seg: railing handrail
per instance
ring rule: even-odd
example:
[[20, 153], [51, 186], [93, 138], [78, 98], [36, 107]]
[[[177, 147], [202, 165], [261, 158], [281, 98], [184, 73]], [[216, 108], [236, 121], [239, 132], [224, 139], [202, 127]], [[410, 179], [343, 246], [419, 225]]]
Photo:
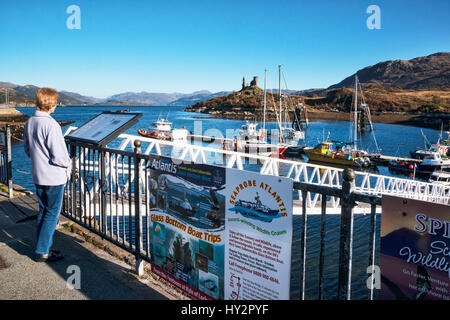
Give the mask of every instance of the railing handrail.
[[[261, 168], [260, 173], [280, 176], [279, 172], [280, 164], [290, 166], [286, 177], [291, 178], [296, 182], [300, 182], [300, 176], [307, 181], [304, 182], [320, 185], [328, 185], [332, 184], [336, 187], [341, 187], [341, 179], [344, 169], [336, 168], [327, 166], [265, 156], [249, 153], [244, 153], [192, 144], [181, 144], [177, 142], [167, 141], [155, 139], [128, 134], [120, 134], [119, 136], [122, 140], [119, 150], [126, 152], [124, 149], [138, 140], [149, 144], [144, 154], [148, 155], [155, 147], [159, 155], [161, 151], [160, 146], [183, 148], [182, 160], [189, 154], [197, 158], [201, 154], [200, 163], [204, 163], [206, 159], [204, 155], [205, 152], [211, 152], [231, 157], [230, 164], [226, 167], [231, 167], [236, 164], [238, 169], [243, 170], [242, 159], [252, 159], [261, 161], [263, 164]], [[380, 175], [367, 172], [363, 172], [355, 171], [355, 180], [357, 184], [354, 189], [362, 194], [381, 196], [383, 194], [401, 193], [406, 197], [445, 204], [450, 204], [450, 189], [446, 191], [444, 186], [421, 181]], [[70, 126], [66, 132], [66, 135], [78, 127]], [[314, 183], [313, 179], [319, 179], [319, 183]], [[321, 178], [320, 174], [321, 170], [325, 172]], [[198, 159], [189, 160], [198, 163]], [[309, 176], [308, 169], [313, 171]], [[372, 179], [376, 181], [371, 184]]]

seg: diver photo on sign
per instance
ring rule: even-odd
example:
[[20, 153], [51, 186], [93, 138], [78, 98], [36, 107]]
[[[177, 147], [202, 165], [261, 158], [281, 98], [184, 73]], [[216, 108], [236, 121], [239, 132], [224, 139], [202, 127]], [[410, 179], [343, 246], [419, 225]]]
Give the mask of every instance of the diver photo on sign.
[[149, 182], [150, 188], [150, 212], [151, 220], [150, 231], [152, 270], [193, 297], [199, 299], [223, 299], [224, 283], [224, 248], [223, 235], [225, 227], [225, 169], [220, 167], [198, 164], [173, 162], [169, 157], [151, 156], [148, 165], [150, 172]]

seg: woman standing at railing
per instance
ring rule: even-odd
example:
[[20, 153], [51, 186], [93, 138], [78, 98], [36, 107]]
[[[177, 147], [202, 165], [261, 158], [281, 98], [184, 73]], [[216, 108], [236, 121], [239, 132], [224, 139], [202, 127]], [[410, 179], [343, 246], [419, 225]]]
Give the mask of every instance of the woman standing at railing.
[[59, 251], [51, 250], [53, 239], [53, 235], [57, 225], [62, 203], [64, 188], [70, 173], [70, 169], [71, 161], [69, 157], [60, 125], [50, 116], [55, 110], [57, 106], [58, 94], [54, 89], [46, 88], [41, 88], [36, 93], [36, 104], [37, 108], [35, 114], [27, 120], [24, 132], [24, 148], [27, 155], [31, 158], [33, 183], [36, 185], [36, 193], [39, 204], [39, 211], [37, 221], [36, 248], [35, 250], [37, 262], [48, 262], [61, 260], [63, 257]]

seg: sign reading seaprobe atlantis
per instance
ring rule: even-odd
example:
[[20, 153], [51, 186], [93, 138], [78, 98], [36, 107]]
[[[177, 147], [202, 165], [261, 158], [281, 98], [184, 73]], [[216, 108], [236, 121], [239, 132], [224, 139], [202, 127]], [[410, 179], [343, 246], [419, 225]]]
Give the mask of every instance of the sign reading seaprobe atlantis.
[[380, 299], [411, 300], [422, 300], [427, 299], [450, 300], [450, 206], [422, 201], [383, 195], [382, 202], [381, 241], [380, 255], [381, 283]]
[[291, 179], [265, 175], [232, 169], [227, 169], [226, 176], [227, 187], [225, 194], [226, 207], [225, 214], [225, 256], [224, 299], [229, 300], [264, 300], [289, 299], [291, 263], [293, 183]]

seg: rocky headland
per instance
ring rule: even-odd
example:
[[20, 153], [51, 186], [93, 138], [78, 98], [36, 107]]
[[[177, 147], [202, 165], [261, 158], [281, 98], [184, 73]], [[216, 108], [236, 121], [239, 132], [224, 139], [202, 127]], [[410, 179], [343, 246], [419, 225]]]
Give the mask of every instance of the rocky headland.
[[[373, 121], [387, 123], [409, 125], [428, 128], [450, 130], [450, 53], [444, 52], [408, 60], [398, 60], [381, 62], [373, 66], [367, 67], [356, 72], [362, 87], [365, 101], [370, 109]], [[282, 108], [286, 107], [290, 112], [290, 118], [293, 119], [293, 111], [301, 102], [306, 108], [309, 120], [350, 120], [354, 94], [354, 83], [355, 73], [339, 83], [326, 89], [305, 90], [292, 93], [283, 92]], [[257, 79], [249, 85], [244, 81], [241, 89], [226, 96], [217, 97], [190, 105], [183, 111], [205, 113], [220, 118], [262, 121], [264, 94], [263, 90], [257, 86]], [[277, 91], [266, 92], [266, 119], [272, 121], [276, 119], [276, 110], [279, 110], [279, 96]]]

